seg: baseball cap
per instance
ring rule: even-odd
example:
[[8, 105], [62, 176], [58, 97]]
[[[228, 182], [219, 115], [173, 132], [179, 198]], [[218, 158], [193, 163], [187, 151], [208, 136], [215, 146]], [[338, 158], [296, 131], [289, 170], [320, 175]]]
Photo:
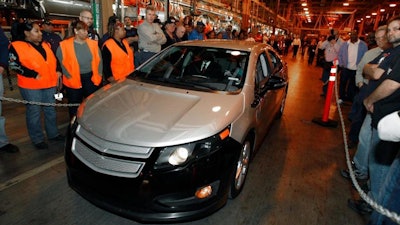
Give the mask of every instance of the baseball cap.
[[42, 23], [48, 25], [53, 25], [53, 24], [50, 20], [46, 20]]
[[205, 25], [202, 21], [198, 21], [196, 24], [197, 26], [201, 26], [199, 25], [205, 26]]
[[394, 112], [389, 114], [382, 118], [378, 123], [377, 130], [378, 128], [378, 134], [381, 140], [387, 141], [398, 142], [400, 141], [400, 111], [396, 111]]
[[178, 21], [173, 17], [169, 17], [165, 22], [165, 24], [174, 24]]

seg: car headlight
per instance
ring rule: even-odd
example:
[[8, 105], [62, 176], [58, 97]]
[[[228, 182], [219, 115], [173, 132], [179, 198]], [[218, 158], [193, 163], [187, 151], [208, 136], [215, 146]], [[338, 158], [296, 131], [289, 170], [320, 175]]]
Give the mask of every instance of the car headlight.
[[198, 159], [206, 156], [222, 147], [222, 145], [229, 135], [229, 128], [227, 128], [218, 134], [202, 140], [191, 143], [184, 144], [182, 145], [165, 147], [160, 150], [160, 153], [158, 158], [154, 165], [154, 169], [163, 169], [178, 166], [182, 166], [186, 164], [192, 160]]
[[190, 149], [183, 147], [177, 147], [170, 156], [168, 160], [169, 163], [174, 166], [179, 165], [187, 161], [189, 154]]

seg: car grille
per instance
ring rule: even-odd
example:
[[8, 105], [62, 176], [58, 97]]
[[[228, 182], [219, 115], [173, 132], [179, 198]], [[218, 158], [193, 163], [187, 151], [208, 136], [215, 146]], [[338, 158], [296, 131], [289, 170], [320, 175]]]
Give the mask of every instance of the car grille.
[[79, 125], [76, 131], [76, 136], [73, 140], [71, 149], [74, 155], [90, 168], [100, 173], [115, 176], [131, 178], [138, 177], [145, 164], [145, 161], [139, 161], [139, 159], [145, 159], [149, 158], [154, 148], [147, 148], [135, 146], [109, 142], [92, 134]]

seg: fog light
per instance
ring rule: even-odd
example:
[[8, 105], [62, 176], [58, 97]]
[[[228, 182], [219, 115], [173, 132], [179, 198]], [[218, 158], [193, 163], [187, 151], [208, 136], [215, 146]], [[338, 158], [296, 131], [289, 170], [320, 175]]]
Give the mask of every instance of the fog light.
[[208, 186], [206, 186], [196, 191], [195, 196], [200, 199], [203, 199], [209, 197], [212, 193], [212, 188], [209, 184]]
[[185, 162], [187, 159], [189, 155], [188, 149], [181, 147], [179, 148], [178, 148], [170, 155], [169, 160], [168, 160], [171, 165], [179, 165]]

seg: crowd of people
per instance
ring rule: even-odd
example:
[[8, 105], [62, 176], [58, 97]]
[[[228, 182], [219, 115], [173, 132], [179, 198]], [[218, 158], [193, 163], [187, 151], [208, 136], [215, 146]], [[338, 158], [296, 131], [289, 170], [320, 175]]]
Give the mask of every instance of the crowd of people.
[[[42, 104], [26, 104], [26, 120], [27, 128], [32, 144], [39, 149], [48, 149], [48, 142], [64, 140], [64, 136], [59, 133], [56, 122], [56, 112], [54, 104], [54, 94], [62, 90], [65, 94], [69, 105], [69, 114], [72, 119], [77, 113], [77, 106], [87, 97], [104, 85], [114, 80], [122, 79], [129, 75], [134, 69], [163, 49], [177, 42], [188, 40], [223, 39], [243, 40], [270, 43], [279, 53], [287, 53], [284, 37], [273, 35], [269, 37], [265, 34], [248, 32], [244, 30], [237, 31], [230, 25], [218, 30], [209, 26], [208, 22], [201, 19], [194, 21], [190, 15], [181, 20], [169, 16], [164, 23], [160, 22], [156, 14], [156, 9], [152, 6], [147, 6], [145, 16], [138, 26], [134, 26], [130, 17], [126, 16], [122, 19], [114, 15], [109, 17], [106, 33], [100, 36], [93, 26], [93, 16], [91, 11], [83, 10], [77, 19], [71, 21], [67, 31], [63, 30], [60, 35], [55, 32], [52, 21], [48, 19], [41, 21], [25, 20], [19, 17], [11, 28], [12, 40], [11, 44], [1, 29], [2, 46], [0, 68], [0, 75], [8, 68], [16, 74], [17, 82], [22, 98], [31, 103], [44, 103]], [[0, 116], [0, 151], [17, 152], [18, 147], [9, 143], [4, 132], [4, 118]], [[301, 46], [301, 42], [297, 37], [293, 43], [296, 52]], [[44, 118], [44, 126], [42, 126], [41, 119], [42, 114]], [[4, 93], [1, 88], [0, 94]]]
[[[104, 85], [114, 80], [122, 79], [129, 75], [134, 69], [163, 49], [174, 43], [186, 40], [201, 40], [217, 38], [222, 39], [233, 39], [263, 42], [275, 42], [275, 35], [268, 38], [260, 33], [249, 33], [243, 30], [238, 32], [229, 25], [224, 29], [220, 30], [211, 29], [201, 19], [194, 22], [192, 16], [187, 16], [181, 21], [173, 17], [168, 17], [163, 24], [157, 19], [156, 10], [153, 6], [147, 6], [145, 13], [145, 18], [137, 27], [133, 26], [131, 18], [126, 16], [123, 20], [114, 15], [109, 18], [106, 33], [100, 36], [93, 26], [93, 16], [91, 11], [83, 10], [77, 19], [72, 21], [67, 31], [62, 30], [61, 34], [55, 33], [52, 21], [48, 19], [41, 22], [19, 19], [12, 25], [11, 32], [12, 37], [11, 44], [1, 29], [2, 46], [0, 68], [0, 76], [6, 68], [16, 73], [18, 86], [23, 99], [31, 103], [44, 103], [42, 104], [26, 104], [26, 122], [29, 136], [33, 145], [38, 149], [48, 149], [48, 142], [64, 140], [64, 136], [59, 133], [56, 122], [56, 112], [54, 104], [54, 94], [61, 90], [65, 92], [69, 107], [69, 114], [72, 119], [77, 113], [77, 106], [87, 97]], [[17, 152], [18, 147], [9, 143], [4, 132], [4, 118], [0, 116], [0, 151]], [[279, 35], [276, 39], [276, 46], [278, 51], [284, 51], [283, 39]], [[42, 114], [44, 118], [44, 128], [41, 122]], [[4, 93], [1, 88], [0, 94]]]
[[[356, 179], [360, 182], [362, 189], [377, 203], [393, 212], [400, 213], [400, 201], [398, 197], [400, 193], [400, 83], [400, 17], [394, 17], [388, 21], [386, 25], [378, 27], [376, 31], [369, 33], [366, 38], [361, 39], [356, 31], [340, 36], [332, 30], [330, 35], [317, 38], [310, 38], [304, 37], [303, 41], [287, 38], [278, 41], [270, 40], [269, 44], [284, 56], [288, 55], [287, 47], [293, 49], [293, 58], [295, 58], [300, 47], [302, 57], [308, 52], [308, 65], [312, 65], [316, 57], [315, 65], [322, 67], [322, 91], [321, 96], [326, 97], [329, 77], [332, 66], [336, 63], [338, 80], [339, 97], [338, 104], [352, 105], [348, 117], [351, 122], [347, 138], [348, 148], [357, 148], [352, 159], [352, 164]], [[368, 225], [397, 224], [393, 220], [383, 215], [361, 198], [349, 199], [347, 205], [361, 215], [371, 214]], [[346, 168], [340, 171], [342, 176], [350, 180], [350, 172]]]
[[[353, 157], [352, 164], [356, 179], [360, 182], [361, 186], [376, 203], [396, 213], [400, 213], [400, 202], [398, 197], [400, 193], [400, 112], [400, 63], [399, 59], [400, 49], [400, 17], [394, 17], [388, 21], [386, 25], [377, 28], [375, 32], [369, 34], [365, 41], [361, 40], [355, 31], [351, 32], [347, 40], [339, 37], [336, 33], [330, 36], [317, 47], [323, 54], [322, 74], [321, 78], [323, 83], [322, 96], [326, 95], [328, 81], [331, 67], [337, 61], [339, 81], [339, 97], [338, 104], [351, 103], [351, 109], [348, 116], [351, 122], [348, 138], [348, 148], [357, 147]], [[360, 214], [372, 214], [368, 225], [396, 224], [393, 220], [383, 215], [373, 208], [364, 199], [348, 199], [348, 206]], [[340, 171], [343, 177], [350, 179], [350, 171], [345, 169]]]
[[[233, 39], [269, 43], [279, 54], [287, 56], [292, 49], [292, 58], [296, 58], [299, 51], [302, 57], [308, 52], [308, 64], [312, 65], [316, 57], [316, 64], [322, 67], [322, 96], [326, 95], [328, 81], [331, 68], [337, 60], [339, 71], [339, 104], [350, 102], [352, 106], [349, 116], [351, 123], [349, 134], [349, 147], [357, 147], [353, 160], [354, 171], [357, 179], [369, 183], [364, 186], [373, 200], [391, 210], [400, 212], [400, 200], [397, 196], [400, 192], [400, 128], [400, 28], [400, 17], [393, 18], [369, 35], [368, 41], [361, 40], [355, 32], [351, 32], [348, 39], [344, 39], [333, 33], [327, 37], [305, 39], [301, 40], [297, 34], [291, 37], [248, 32], [243, 30], [235, 31], [230, 24], [223, 30], [206, 30], [206, 22], [199, 20], [194, 22], [190, 16], [181, 21], [170, 16], [162, 25], [157, 19], [155, 7], [147, 6], [145, 20], [137, 27], [133, 27], [131, 18], [126, 17], [122, 20], [115, 16], [109, 17], [107, 33], [101, 37], [93, 28], [93, 14], [86, 10], [82, 11], [78, 20], [72, 22], [70, 31], [65, 37], [55, 34], [50, 20], [46, 20], [41, 24], [34, 21], [20, 22], [11, 44], [0, 27], [0, 79], [6, 68], [13, 70], [17, 75], [17, 82], [22, 98], [29, 102], [54, 103], [54, 94], [63, 86], [69, 103], [78, 104], [102, 86], [114, 80], [124, 79], [137, 67], [163, 49], [174, 43], [186, 40]], [[48, 149], [48, 142], [65, 140], [57, 129], [55, 105], [26, 104], [26, 121], [28, 133], [32, 143], [38, 149]], [[350, 199], [347, 205], [361, 214], [372, 214], [370, 224], [392, 224], [391, 220], [375, 211], [362, 199], [355, 200]], [[0, 104], [0, 151], [11, 152], [18, 152], [18, 147], [9, 143], [4, 128], [5, 119], [1, 115]], [[69, 106], [69, 114], [72, 119], [77, 113], [77, 106]], [[349, 170], [342, 170], [341, 174], [346, 178], [350, 177]], [[3, 96], [3, 84], [0, 82], [0, 96]], [[44, 129], [40, 120], [42, 113], [44, 117]]]
[[[400, 66], [399, 62], [400, 44], [400, 17], [394, 17], [388, 21], [386, 26], [378, 28], [375, 33], [375, 38], [378, 47], [366, 51], [360, 58], [366, 58], [367, 63], [362, 67], [362, 79], [358, 78], [352, 85], [360, 89], [354, 98], [363, 103], [359, 109], [356, 105], [354, 110], [365, 110], [365, 113], [361, 113], [362, 124], [360, 128], [355, 128], [358, 134], [358, 143], [356, 152], [353, 158], [355, 175], [358, 180], [368, 180], [366, 188], [370, 197], [379, 204], [388, 209], [400, 213], [398, 193], [400, 178], [398, 173], [400, 156], [399, 152], [400, 148], [400, 136], [399, 127], [394, 127], [400, 119], [399, 111], [400, 109]], [[372, 208], [361, 199], [359, 200], [349, 200], [349, 206], [353, 209], [360, 213], [367, 214], [372, 212], [370, 224], [395, 224], [392, 220], [382, 215]], [[349, 58], [356, 50], [348, 46]], [[346, 178], [349, 171], [343, 170], [342, 173]], [[387, 128], [390, 133], [389, 137], [386, 132]]]
[[[362, 189], [377, 203], [393, 212], [400, 213], [400, 201], [398, 197], [400, 193], [400, 84], [400, 17], [394, 17], [388, 21], [386, 25], [378, 27], [376, 31], [369, 33], [366, 38], [361, 39], [356, 31], [351, 32], [345, 36], [340, 36], [332, 30], [330, 35], [317, 38], [306, 41], [306, 36], [300, 44], [297, 40], [295, 44], [300, 46], [302, 57], [307, 51], [308, 55], [308, 64], [312, 65], [316, 56], [316, 66], [322, 67], [322, 91], [321, 96], [326, 97], [329, 77], [332, 66], [336, 63], [337, 69], [339, 96], [338, 104], [352, 105], [348, 117], [351, 122], [348, 134], [347, 147], [357, 149], [352, 159], [352, 164], [356, 179], [360, 182]], [[348, 206], [361, 215], [371, 214], [368, 225], [396, 224], [393, 220], [381, 214], [361, 197], [357, 199], [348, 199]], [[289, 45], [293, 50], [293, 58], [295, 58], [299, 47], [293, 45], [294, 40], [281, 41], [285, 47], [279, 49], [279, 44], [274, 41], [269, 43], [285, 57], [289, 53], [284, 48]], [[344, 169], [340, 171], [343, 177], [350, 180], [350, 170]]]

